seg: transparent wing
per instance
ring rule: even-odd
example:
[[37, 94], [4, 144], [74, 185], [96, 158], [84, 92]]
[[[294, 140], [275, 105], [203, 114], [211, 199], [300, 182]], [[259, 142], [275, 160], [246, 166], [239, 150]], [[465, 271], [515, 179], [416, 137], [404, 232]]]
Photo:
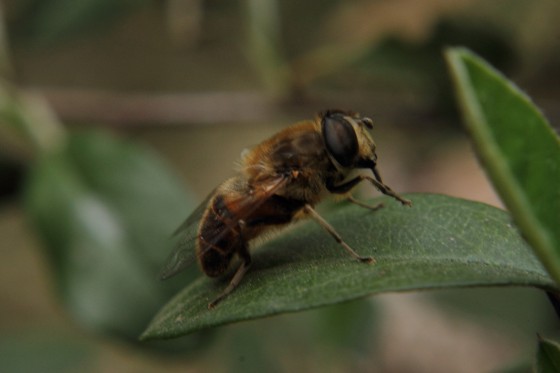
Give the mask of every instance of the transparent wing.
[[215, 188], [197, 207], [173, 233], [172, 236], [177, 236], [181, 235], [186, 231], [192, 226], [197, 226], [203, 214], [207, 207], [208, 203], [215, 193], [217, 188]]
[[215, 190], [213, 190], [175, 231], [173, 234], [174, 237], [178, 237], [178, 241], [170, 254], [166, 260], [166, 263], [160, 274], [160, 278], [164, 280], [175, 275], [194, 263], [196, 258], [195, 253], [195, 247], [199, 222], [215, 192]]
[[[186, 268], [196, 261], [196, 242], [198, 238], [198, 226], [203, 215], [216, 193], [215, 189], [191, 214], [185, 221], [176, 231], [174, 235], [178, 237], [178, 241], [175, 247], [169, 256], [163, 269], [160, 275], [161, 279], [166, 279], [173, 276]], [[218, 230], [207, 235], [205, 233], [205, 239], [211, 247], [216, 244], [227, 234], [233, 230], [238, 229], [237, 220], [245, 219], [253, 213], [274, 194], [280, 189], [285, 186], [290, 179], [282, 175], [277, 175], [266, 180], [260, 181], [252, 193], [248, 193], [236, 199], [227, 201], [232, 205], [236, 206], [236, 220]], [[198, 254], [203, 255], [204, 251]]]

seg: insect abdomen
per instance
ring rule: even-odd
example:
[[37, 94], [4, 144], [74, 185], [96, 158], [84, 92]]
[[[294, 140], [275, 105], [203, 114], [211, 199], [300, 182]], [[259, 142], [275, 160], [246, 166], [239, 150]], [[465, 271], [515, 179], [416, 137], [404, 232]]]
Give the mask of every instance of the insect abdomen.
[[218, 194], [211, 202], [211, 207], [208, 208], [202, 219], [199, 229], [197, 249], [197, 254], [201, 268], [206, 275], [213, 277], [223, 274], [228, 268], [233, 256], [238, 250], [240, 245], [244, 245], [239, 236], [237, 223], [226, 205], [222, 196]]

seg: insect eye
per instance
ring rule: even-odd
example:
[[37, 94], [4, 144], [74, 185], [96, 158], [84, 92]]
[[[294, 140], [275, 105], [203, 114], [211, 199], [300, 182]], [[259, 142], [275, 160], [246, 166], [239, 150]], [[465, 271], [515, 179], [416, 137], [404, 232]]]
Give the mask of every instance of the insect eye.
[[358, 152], [358, 140], [353, 126], [340, 115], [327, 113], [322, 120], [322, 132], [326, 147], [328, 151], [339, 164], [344, 167], [348, 167], [353, 164]]

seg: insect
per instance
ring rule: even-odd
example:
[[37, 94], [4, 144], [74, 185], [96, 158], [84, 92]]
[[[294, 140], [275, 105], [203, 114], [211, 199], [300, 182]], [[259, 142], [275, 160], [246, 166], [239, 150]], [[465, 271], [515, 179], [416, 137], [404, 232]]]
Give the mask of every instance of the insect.
[[[367, 130], [373, 127], [372, 120], [350, 111], [338, 110], [327, 110], [320, 113], [312, 120], [302, 121], [287, 127], [242, 155], [239, 173], [219, 185], [179, 228], [180, 241], [171, 254], [162, 273], [163, 280], [181, 271], [190, 263], [192, 256], [192, 246], [189, 242], [189, 237], [194, 238], [198, 263], [203, 272], [210, 277], [216, 277], [225, 273], [236, 254], [240, 258], [240, 264], [228, 285], [217, 298], [209, 303], [208, 308], [213, 308], [237, 287], [251, 265], [249, 246], [253, 240], [269, 230], [282, 227], [296, 220], [307, 217], [311, 218], [321, 225], [352, 257], [361, 262], [373, 263], [375, 258], [361, 256], [350, 247], [329, 223], [316, 212], [314, 206], [330, 194], [345, 195], [350, 202], [375, 210], [380, 206], [370, 206], [355, 199], [350, 194], [351, 190], [362, 181], [367, 181], [383, 193], [396, 199], [404, 205], [411, 206], [411, 201], [400, 196], [384, 183], [377, 169], [376, 145]], [[352, 172], [357, 169], [370, 169], [374, 176], [360, 174], [352, 176]]]

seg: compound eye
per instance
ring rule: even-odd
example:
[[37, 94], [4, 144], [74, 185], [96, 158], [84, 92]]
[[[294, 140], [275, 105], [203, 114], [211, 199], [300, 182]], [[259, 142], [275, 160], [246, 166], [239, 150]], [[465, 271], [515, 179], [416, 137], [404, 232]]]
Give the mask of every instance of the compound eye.
[[339, 114], [326, 114], [322, 120], [322, 132], [326, 147], [328, 151], [339, 164], [344, 167], [348, 167], [352, 166], [358, 153], [358, 140], [353, 126]]

